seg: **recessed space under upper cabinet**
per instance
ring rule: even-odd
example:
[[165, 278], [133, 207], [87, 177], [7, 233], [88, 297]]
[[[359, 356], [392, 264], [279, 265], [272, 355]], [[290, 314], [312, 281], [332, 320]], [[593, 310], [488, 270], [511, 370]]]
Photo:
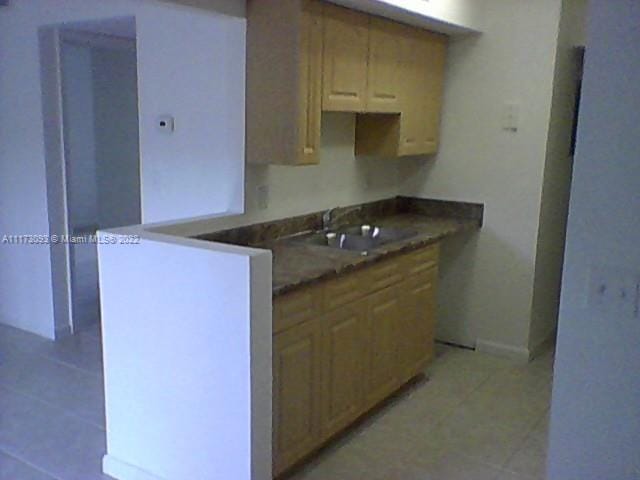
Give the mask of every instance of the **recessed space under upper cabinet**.
[[355, 146], [356, 155], [396, 157], [406, 155], [432, 154], [437, 151], [447, 40], [446, 36], [317, 0], [248, 0], [247, 63], [247, 162], [262, 164], [309, 165], [319, 162], [321, 111], [354, 112], [357, 116]]

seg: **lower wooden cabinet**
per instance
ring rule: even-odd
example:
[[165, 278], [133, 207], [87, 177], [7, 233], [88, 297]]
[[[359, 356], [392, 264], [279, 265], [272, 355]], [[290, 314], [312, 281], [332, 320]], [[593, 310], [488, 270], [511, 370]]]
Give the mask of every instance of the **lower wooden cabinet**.
[[279, 475], [303, 459], [423, 370], [434, 357], [434, 344], [438, 246], [432, 246], [387, 260], [345, 276], [277, 297], [274, 304], [273, 371], [273, 438], [274, 476]]
[[401, 300], [398, 289], [394, 287], [389, 287], [379, 292], [372, 294], [368, 300], [368, 326], [367, 339], [368, 343], [366, 379], [366, 406], [372, 406], [378, 403], [395, 390], [400, 382], [399, 372], [399, 337], [405, 333], [401, 331], [403, 310], [401, 306]]
[[276, 475], [302, 458], [317, 446], [320, 435], [321, 405], [321, 340], [320, 319], [313, 319], [274, 336], [273, 355], [273, 468]]
[[362, 410], [364, 387], [365, 359], [367, 348], [366, 301], [359, 301], [330, 312], [321, 319], [323, 332], [322, 337], [322, 420], [321, 433], [323, 438], [328, 438], [344, 428], [359, 416]]
[[424, 272], [411, 276], [402, 283], [400, 288], [401, 294], [400, 301], [403, 311], [401, 318], [402, 325], [399, 330], [408, 334], [398, 336], [402, 380], [409, 380], [416, 372], [425, 368], [435, 357], [435, 339], [436, 303], [437, 269], [432, 268]]

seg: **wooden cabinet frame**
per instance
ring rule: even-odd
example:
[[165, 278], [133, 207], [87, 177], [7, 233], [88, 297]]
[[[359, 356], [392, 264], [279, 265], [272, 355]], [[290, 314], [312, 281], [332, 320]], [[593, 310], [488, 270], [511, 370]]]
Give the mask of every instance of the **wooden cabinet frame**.
[[447, 37], [319, 0], [247, 0], [247, 46], [246, 151], [247, 163], [255, 164], [312, 165], [320, 161], [321, 111], [357, 112], [355, 147], [356, 155], [395, 157], [407, 155], [430, 154], [437, 152]]
[[274, 475], [279, 475], [303, 459], [423, 370], [433, 358], [437, 278], [438, 246], [434, 244], [410, 253], [399, 255], [346, 275], [279, 296], [274, 299], [274, 345], [273, 349], [274, 393], [273, 413], [274, 435]]

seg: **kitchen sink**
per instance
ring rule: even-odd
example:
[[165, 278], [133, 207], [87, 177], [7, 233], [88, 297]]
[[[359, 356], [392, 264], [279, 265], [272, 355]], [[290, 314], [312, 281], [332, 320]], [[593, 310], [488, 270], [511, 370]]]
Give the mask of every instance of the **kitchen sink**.
[[349, 227], [335, 231], [322, 231], [304, 235], [296, 238], [295, 241], [302, 243], [359, 252], [366, 254], [369, 251], [386, 244], [406, 239], [415, 236], [416, 232], [406, 229], [400, 229], [367, 225], [359, 225], [361, 226]]
[[384, 244], [404, 240], [416, 235], [415, 231], [408, 229], [384, 227], [365, 224], [359, 226], [349, 227], [342, 230], [339, 232], [349, 235], [354, 235], [363, 238], [368, 238], [376, 241], [380, 244]]

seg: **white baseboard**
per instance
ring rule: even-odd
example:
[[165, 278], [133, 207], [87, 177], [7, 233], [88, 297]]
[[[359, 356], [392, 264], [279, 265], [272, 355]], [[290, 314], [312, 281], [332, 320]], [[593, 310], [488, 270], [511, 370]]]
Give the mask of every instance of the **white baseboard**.
[[154, 475], [137, 467], [122, 461], [106, 453], [103, 458], [102, 464], [104, 473], [118, 480], [167, 480]]
[[486, 340], [478, 339], [476, 343], [476, 350], [480, 352], [486, 353], [509, 358], [520, 363], [528, 363], [531, 357], [531, 353], [528, 348], [520, 347], [514, 347], [514, 346]]

